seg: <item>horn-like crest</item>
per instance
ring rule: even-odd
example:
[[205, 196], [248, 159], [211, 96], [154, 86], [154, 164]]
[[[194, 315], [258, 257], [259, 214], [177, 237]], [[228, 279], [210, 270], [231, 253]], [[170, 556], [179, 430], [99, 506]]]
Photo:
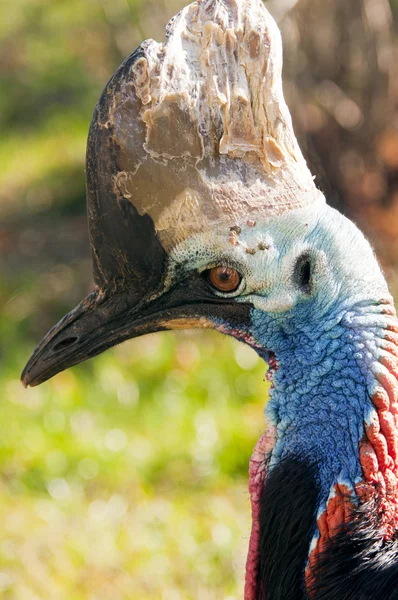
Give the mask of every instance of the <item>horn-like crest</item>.
[[[103, 257], [103, 229], [112, 255], [113, 239], [119, 255], [118, 268], [121, 260], [127, 265], [136, 255], [134, 244], [141, 243], [140, 228], [152, 234], [166, 251], [191, 234], [211, 227], [216, 223], [236, 224], [243, 220], [280, 214], [284, 211], [314, 203], [320, 197], [295, 138], [289, 111], [284, 100], [282, 88], [282, 48], [279, 30], [261, 0], [198, 0], [181, 11], [167, 26], [167, 43], [160, 44], [152, 40], [145, 41], [121, 66], [105, 89], [94, 116], [88, 144], [88, 180], [90, 231], [93, 247], [97, 282], [109, 278], [104, 271], [114, 269], [110, 255]], [[129, 230], [129, 223], [139, 215], [145, 218], [136, 231]], [[111, 231], [115, 218], [121, 223], [117, 231]]]

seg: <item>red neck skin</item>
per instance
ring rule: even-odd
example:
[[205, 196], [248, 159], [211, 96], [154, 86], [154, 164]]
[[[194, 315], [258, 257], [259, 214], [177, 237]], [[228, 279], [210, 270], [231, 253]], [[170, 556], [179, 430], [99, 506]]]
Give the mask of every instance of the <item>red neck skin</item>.
[[257, 584], [259, 557], [258, 552], [260, 537], [260, 523], [261, 497], [264, 484], [266, 477], [266, 464], [277, 439], [275, 427], [267, 427], [265, 432], [258, 441], [256, 445], [250, 460], [249, 471], [249, 489], [252, 511], [252, 527], [246, 564], [246, 570], [244, 600], [256, 600], [257, 596]]
[[319, 535], [310, 553], [306, 573], [306, 586], [311, 598], [316, 587], [316, 580], [314, 576], [320, 555], [325, 552], [333, 537], [340, 532], [343, 526], [348, 525], [358, 518], [358, 507], [366, 504], [373, 507], [373, 511], [369, 516], [368, 523], [373, 525], [380, 534], [380, 542], [387, 542], [396, 537], [398, 530], [398, 323], [390, 326], [384, 337], [384, 348], [388, 353], [379, 358], [379, 367], [374, 368], [377, 382], [371, 397], [374, 408], [373, 418], [364, 425], [365, 432], [359, 447], [359, 455], [362, 472], [362, 480], [356, 483], [354, 490], [336, 482], [325, 509], [317, 520]]
[[[341, 483], [336, 482], [330, 494], [325, 510], [318, 514], [317, 523], [317, 533], [309, 549], [309, 557], [305, 576], [307, 589], [311, 597], [314, 581], [312, 573], [318, 562], [319, 556], [327, 547], [333, 537], [340, 531], [342, 526], [352, 523], [356, 517], [358, 507], [370, 501], [375, 508], [373, 514], [369, 516], [381, 534], [381, 539], [386, 542], [397, 536], [398, 528], [398, 322], [395, 316], [395, 309], [390, 303], [386, 303], [383, 312], [387, 317], [387, 321], [377, 342], [376, 359], [370, 367], [369, 392], [374, 408], [371, 419], [364, 423], [364, 434], [359, 447], [359, 456], [362, 473], [362, 479], [355, 483], [355, 490]], [[244, 600], [257, 600], [257, 583], [259, 556], [258, 551], [260, 535], [260, 506], [262, 491], [267, 475], [266, 465], [277, 440], [277, 432], [275, 427], [269, 427], [257, 443], [250, 461], [249, 474], [249, 487], [252, 509], [252, 528], [247, 559]]]

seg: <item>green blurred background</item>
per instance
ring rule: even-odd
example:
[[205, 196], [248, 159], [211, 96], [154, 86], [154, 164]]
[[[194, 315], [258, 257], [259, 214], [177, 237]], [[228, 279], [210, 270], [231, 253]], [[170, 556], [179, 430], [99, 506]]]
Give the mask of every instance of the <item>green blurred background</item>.
[[[146, 36], [164, 40], [164, 25], [185, 3], [179, 0], [1, 0], [0, 5], [0, 379], [0, 597], [6, 600], [233, 599], [242, 598], [245, 556], [250, 528], [247, 471], [251, 450], [264, 428], [262, 410], [267, 398], [265, 367], [251, 350], [213, 332], [164, 333], [128, 342], [81, 366], [61, 374], [39, 388], [23, 390], [18, 375], [37, 342], [62, 315], [71, 309], [92, 287], [85, 209], [84, 155], [86, 138], [93, 107], [103, 87], [117, 66]], [[396, 31], [398, 3], [385, 0], [274, 0], [265, 3], [281, 25], [285, 48], [285, 91], [304, 150], [330, 202], [357, 221], [373, 242], [394, 291], [398, 290], [398, 93]]]

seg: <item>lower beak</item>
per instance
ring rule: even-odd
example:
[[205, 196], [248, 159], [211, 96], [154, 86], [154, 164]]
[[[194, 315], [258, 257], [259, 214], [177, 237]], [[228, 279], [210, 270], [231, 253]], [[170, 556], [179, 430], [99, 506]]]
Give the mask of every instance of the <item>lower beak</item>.
[[[210, 302], [184, 303], [173, 301], [172, 297], [147, 302], [131, 308], [126, 295], [116, 293], [106, 298], [100, 292], [93, 292], [49, 331], [38, 346], [24, 368], [21, 379], [25, 387], [38, 385], [60, 372], [99, 354], [111, 347], [128, 339], [157, 331], [171, 329], [206, 328], [216, 328], [222, 313], [223, 317], [228, 316], [228, 305]], [[239, 322], [247, 322], [247, 311], [245, 305], [233, 304], [231, 316], [238, 317]]]

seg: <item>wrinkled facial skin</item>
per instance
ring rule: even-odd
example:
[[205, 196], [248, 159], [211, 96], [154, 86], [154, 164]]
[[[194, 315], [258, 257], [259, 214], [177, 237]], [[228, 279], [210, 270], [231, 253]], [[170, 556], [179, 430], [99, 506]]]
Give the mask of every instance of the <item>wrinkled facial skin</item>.
[[[321, 205], [316, 209], [297, 209], [266, 223], [250, 221], [232, 228], [198, 234], [176, 247], [171, 254], [166, 285], [171, 286], [185, 271], [202, 271], [221, 264], [235, 268], [242, 275], [242, 283], [233, 294], [214, 293], [220, 297], [234, 297], [237, 303], [248, 303], [254, 307], [253, 315], [258, 311], [268, 314], [283, 327], [284, 319], [305, 319], [308, 310], [315, 311], [321, 320], [337, 301], [375, 299], [389, 295], [385, 281], [369, 244], [355, 225], [339, 213], [326, 205]], [[259, 346], [267, 345], [267, 340], [258, 340]], [[256, 331], [252, 329], [247, 332], [256, 337]]]

